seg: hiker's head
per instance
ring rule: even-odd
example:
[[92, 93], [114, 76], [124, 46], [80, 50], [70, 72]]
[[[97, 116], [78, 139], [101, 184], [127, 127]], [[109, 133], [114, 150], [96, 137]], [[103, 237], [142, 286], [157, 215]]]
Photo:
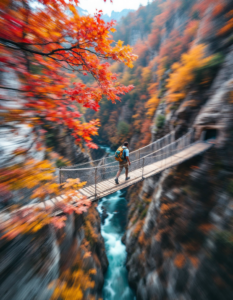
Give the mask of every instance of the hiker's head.
[[128, 142], [125, 142], [124, 145], [126, 147], [128, 147]]

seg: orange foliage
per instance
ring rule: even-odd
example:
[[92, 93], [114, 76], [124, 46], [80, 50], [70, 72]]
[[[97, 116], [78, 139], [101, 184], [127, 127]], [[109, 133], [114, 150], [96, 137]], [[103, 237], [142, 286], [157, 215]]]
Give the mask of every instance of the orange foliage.
[[141, 132], [143, 134], [143, 138], [140, 143], [142, 145], [140, 146], [145, 146], [149, 144], [151, 140], [151, 123], [150, 119], [146, 119], [142, 125]]
[[182, 245], [182, 246], [185, 251], [185, 252], [192, 253], [196, 253], [200, 248], [200, 244], [197, 242], [193, 241], [188, 243]]
[[163, 213], [169, 211], [171, 207], [169, 204], [162, 203], [161, 207], [160, 208], [161, 213]]
[[[62, 124], [74, 138], [77, 145], [84, 143], [90, 148], [97, 148], [92, 141], [92, 136], [97, 134], [99, 120], [85, 122], [77, 108], [81, 111], [87, 108], [97, 111], [99, 107], [99, 103], [103, 96], [112, 101], [120, 100], [120, 96], [132, 90], [133, 85], [127, 87], [117, 82], [117, 76], [110, 71], [107, 60], [120, 62], [131, 69], [136, 58], [132, 52], [132, 48], [119, 41], [113, 44], [111, 33], [115, 31], [115, 25], [113, 21], [106, 23], [101, 19], [101, 11], [97, 11], [94, 16], [81, 16], [75, 6], [79, 1], [71, 1], [55, 0], [41, 1], [43, 7], [32, 8], [30, 0], [17, 0], [13, 1], [0, 1], [0, 52], [1, 72], [9, 73], [17, 76], [16, 89], [11, 86], [1, 86], [0, 89], [4, 91], [10, 90], [17, 91], [17, 95], [13, 97], [6, 93], [1, 94], [1, 100], [0, 125], [12, 127], [16, 135], [20, 126], [32, 129], [35, 136], [34, 146], [37, 151], [46, 150], [45, 131], [40, 128], [47, 128], [48, 124], [52, 128], [56, 128]], [[31, 194], [31, 198], [36, 202], [43, 202], [49, 198], [63, 194], [63, 201], [54, 204], [67, 213], [75, 212], [79, 214], [86, 210], [90, 203], [76, 191], [84, 185], [77, 180], [69, 180], [60, 186], [56, 182], [54, 174], [55, 169], [52, 163], [47, 160], [37, 161], [32, 158], [30, 152], [26, 149], [16, 149], [12, 154], [12, 161], [0, 169], [0, 191], [11, 196], [11, 191], [17, 191], [26, 188]], [[53, 209], [47, 206], [43, 212], [44, 204], [40, 203], [35, 210], [31, 209], [23, 209], [13, 213], [12, 220], [6, 220], [5, 225], [1, 224], [6, 236], [12, 237], [19, 233], [38, 230], [50, 221], [59, 228], [64, 225], [65, 219], [56, 217], [52, 220], [49, 216]], [[96, 82], [91, 85], [87, 85], [77, 78], [78, 74], [91, 76]], [[10, 100], [16, 106], [8, 105]], [[24, 205], [23, 201], [18, 201], [19, 205]]]
[[201, 224], [199, 227], [198, 225], [198, 229], [205, 233], [207, 233], [214, 228], [213, 224], [208, 223], [203, 223], [205, 224]]
[[159, 242], [161, 241], [161, 233], [159, 231], [155, 236], [155, 240]]
[[153, 117], [156, 110], [159, 104], [160, 100], [157, 96], [156, 94], [152, 96], [147, 102], [145, 107], [148, 109], [147, 114], [149, 117]]
[[184, 102], [182, 105], [182, 107], [197, 107], [199, 103], [199, 101], [197, 100], [191, 100]]
[[[55, 210], [62, 211], [66, 214], [69, 214], [73, 212], [80, 214], [87, 211], [92, 202], [78, 192], [78, 190], [86, 183], [80, 183], [78, 179], [69, 179], [64, 183], [60, 185], [53, 181], [52, 182], [50, 177], [52, 173], [48, 173], [48, 175], [44, 180], [43, 185], [37, 187], [34, 191], [31, 197], [38, 197], [38, 200], [44, 201], [44, 203], [36, 204], [38, 205], [19, 208], [15, 206], [11, 207], [12, 212], [9, 215], [1, 224], [0, 229], [3, 233], [2, 238], [14, 239], [19, 234], [35, 233], [51, 222], [55, 228], [60, 228], [65, 225], [66, 217], [62, 216], [58, 216], [52, 217], [51, 215]], [[52, 192], [55, 197], [63, 193], [63, 201], [53, 201], [49, 203], [45, 201], [45, 197]], [[32, 182], [28, 177], [28, 184], [35, 184], [34, 177], [32, 177]]]
[[233, 92], [232, 90], [229, 94], [229, 99], [230, 103], [233, 103]]
[[[155, 236], [156, 241], [160, 242], [163, 234], [167, 234], [169, 231], [169, 227], [166, 227], [168, 228], [158, 230], [158, 231]], [[165, 214], [163, 217], [164, 218], [166, 218]]]
[[219, 15], [223, 10], [225, 6], [224, 7], [224, 3], [220, 2], [221, 3], [217, 3], [213, 10], [213, 11], [212, 15], [215, 16]]
[[[59, 279], [51, 283], [49, 286], [50, 289], [54, 289], [53, 294], [50, 300], [55, 300], [59, 299], [63, 300], [87, 300], [84, 292], [89, 289], [94, 289], [95, 283], [92, 278], [96, 273], [96, 269], [92, 269], [86, 272], [83, 266], [83, 259], [88, 258], [88, 254], [82, 258], [79, 253], [76, 257], [72, 267], [67, 270], [60, 275]], [[89, 294], [88, 299], [96, 299], [90, 295]]]
[[198, 258], [195, 256], [189, 256], [189, 260], [190, 260], [194, 268], [198, 268], [200, 262]]
[[[113, 29], [114, 22], [104, 23], [99, 12], [94, 17], [78, 15], [76, 8], [71, 3], [57, 0], [44, 2], [44, 10], [39, 9], [32, 11], [29, 1], [15, 0], [13, 6], [8, 7], [7, 2], [1, 2], [1, 31], [0, 35], [1, 43], [1, 61], [4, 65], [2, 70], [9, 69], [17, 72], [21, 87], [21, 91], [25, 100], [23, 111], [18, 110], [18, 122], [33, 126], [40, 125], [43, 120], [66, 125], [71, 131], [78, 143], [82, 139], [91, 147], [91, 135], [97, 133], [97, 123], [93, 121], [89, 124], [82, 123], [79, 119], [81, 116], [74, 103], [78, 103], [85, 107], [98, 110], [100, 101], [103, 95], [112, 101], [119, 100], [119, 95], [132, 90], [116, 83], [116, 76], [108, 71], [108, 64], [100, 60], [101, 56], [123, 62], [129, 67], [133, 67], [132, 62], [137, 57], [131, 54], [132, 49], [120, 41], [111, 47], [110, 33]], [[71, 83], [76, 76], [72, 73], [76, 70], [85, 75], [89, 73], [101, 84], [90, 87], [80, 82]], [[11, 108], [6, 113], [8, 123], [11, 115]], [[63, 44], [67, 44], [67, 37], [71, 44], [68, 48]], [[31, 72], [32, 68], [39, 68], [38, 72]], [[64, 13], [65, 9], [70, 11], [70, 16]], [[17, 53], [13, 52], [14, 47], [18, 49]], [[23, 59], [25, 53], [27, 60]], [[94, 52], [88, 50], [94, 48]], [[83, 43], [80, 45], [80, 38]]]
[[191, 166], [190, 168], [194, 170], [197, 170], [201, 168], [198, 166]]
[[145, 245], [146, 241], [145, 237], [145, 233], [143, 232], [141, 232], [139, 236], [138, 241], [140, 245]]
[[168, 102], [176, 102], [181, 100], [185, 98], [186, 94], [186, 90], [189, 84], [193, 82], [195, 75], [194, 71], [198, 68], [205, 66], [213, 57], [211, 56], [205, 58], [205, 45], [201, 44], [192, 48], [187, 54], [183, 54], [179, 63], [175, 63], [172, 67], [173, 71], [170, 75], [169, 79], [167, 81], [168, 96], [167, 99]]
[[158, 44], [160, 40], [160, 32], [159, 28], [153, 28], [151, 33], [149, 34], [148, 38], [148, 42], [150, 46], [150, 47], [155, 48]]
[[174, 263], [177, 268], [181, 268], [185, 265], [186, 259], [184, 255], [180, 253], [178, 254], [177, 254], [174, 260]]
[[193, 20], [189, 22], [185, 30], [184, 31], [184, 35], [183, 33], [184, 38], [182, 39], [184, 39], [184, 43], [189, 43], [195, 36], [197, 32], [200, 22], [201, 21], [195, 20]]
[[227, 17], [231, 17], [228, 21], [226, 25], [221, 28], [218, 32], [218, 34], [219, 36], [224, 35], [231, 31], [233, 28], [233, 20], [232, 15], [233, 17], [233, 10], [232, 10], [225, 16]]
[[202, 18], [203, 18], [208, 8], [209, 9], [210, 7], [214, 8], [212, 10], [212, 16], [215, 16], [218, 12], [222, 11], [224, 4], [224, 0], [198, 0], [194, 5], [192, 9], [192, 12], [198, 11], [201, 19]]
[[158, 24], [158, 25], [161, 29], [165, 23], [174, 12], [178, 9], [180, 5], [180, 1], [178, 1], [166, 0], [166, 1], [162, 3], [159, 5], [162, 10], [162, 13], [159, 15], [155, 17], [155, 23]]
[[157, 73], [159, 80], [161, 80], [164, 73], [169, 66], [175, 61], [179, 60], [180, 56], [185, 50], [189, 49], [189, 48], [198, 29], [199, 23], [199, 21], [194, 20], [189, 22], [187, 26], [182, 35], [181, 35], [179, 31], [175, 30], [172, 31], [169, 36], [164, 42], [161, 46], [160, 49], [158, 60], [158, 68]]
[[135, 53], [139, 56], [137, 57], [143, 57], [145, 56], [148, 49], [147, 45], [145, 44], [147, 43], [142, 43], [141, 41], [137, 43], [134, 48]]
[[133, 234], [135, 237], [139, 237], [138, 236], [144, 224], [144, 221], [143, 220], [139, 220], [136, 224], [135, 228], [134, 226]]
[[165, 249], [163, 252], [163, 257], [166, 258], [171, 258], [173, 255], [173, 250], [171, 250]]

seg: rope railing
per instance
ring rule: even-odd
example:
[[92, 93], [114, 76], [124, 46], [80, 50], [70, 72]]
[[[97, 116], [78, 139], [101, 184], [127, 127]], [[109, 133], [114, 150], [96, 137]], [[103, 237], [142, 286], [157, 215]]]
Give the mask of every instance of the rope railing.
[[[165, 159], [172, 157], [179, 152], [185, 149], [191, 145], [193, 141], [193, 129], [177, 140], [176, 141], [174, 132], [173, 132], [158, 140], [144, 147], [130, 153], [130, 159], [131, 163], [130, 168], [130, 173], [133, 172], [135, 178], [143, 178], [146, 167], [157, 162], [161, 162], [161, 166], [157, 167], [162, 169]], [[59, 169], [59, 173], [60, 183], [65, 181], [69, 178], [79, 178], [81, 182], [86, 182], [84, 188], [89, 194], [97, 196], [98, 192], [98, 189], [105, 190], [111, 189], [110, 183], [113, 178], [114, 179], [119, 168], [119, 163], [116, 161], [114, 156], [109, 157], [105, 157], [104, 161], [100, 160], [70, 167]]]
[[[175, 133], [174, 131], [160, 139], [146, 146], [134, 151], [130, 152], [130, 156], [133, 161], [135, 157], [139, 158], [144, 156], [149, 153], [154, 150], [152, 149], [157, 149], [154, 147], [161, 146], [171, 143], [175, 138]], [[117, 163], [113, 154], [112, 156], [108, 156], [104, 158], [83, 163], [74, 165], [73, 164], [72, 169], [76, 169], [91, 168], [96, 167], [104, 163], [104, 165]], [[62, 170], [69, 169], [71, 168], [69, 167], [63, 167]]]

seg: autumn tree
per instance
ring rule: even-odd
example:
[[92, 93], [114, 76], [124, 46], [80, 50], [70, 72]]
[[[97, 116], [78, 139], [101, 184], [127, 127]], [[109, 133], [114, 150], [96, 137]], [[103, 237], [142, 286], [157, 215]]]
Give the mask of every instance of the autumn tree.
[[176, 102], [184, 99], [186, 95], [186, 90], [189, 84], [193, 82], [195, 78], [195, 72], [197, 69], [202, 67], [209, 63], [213, 58], [213, 56], [206, 57], [205, 49], [205, 45], [201, 44], [194, 47], [187, 53], [182, 55], [180, 62], [173, 64], [172, 69], [172, 73], [171, 73], [167, 84], [168, 94], [167, 98], [168, 102]]
[[[0, 193], [5, 195], [8, 200], [16, 191], [25, 188], [30, 189], [31, 199], [44, 202], [50, 194], [56, 196], [62, 192], [54, 177], [54, 168], [50, 160], [37, 161], [31, 150], [44, 153], [49, 151], [45, 146], [45, 128], [61, 124], [68, 129], [78, 145], [86, 144], [90, 148], [97, 147], [92, 142], [92, 135], [97, 135], [98, 120], [93, 120], [88, 123], [83, 121], [79, 108], [89, 108], [96, 111], [103, 96], [113, 102], [120, 99], [120, 96], [130, 91], [132, 86], [124, 86], [117, 81], [117, 76], [109, 70], [109, 61], [116, 61], [124, 63], [127, 67], [133, 67], [132, 63], [136, 58], [129, 46], [124, 46], [121, 41], [114, 43], [110, 33], [115, 31], [113, 22], [105, 23], [101, 18], [102, 11], [97, 11], [94, 16], [80, 16], [77, 10], [78, 1], [48, 0], [40, 0], [36, 2], [31, 0], [6, 0], [0, 2], [0, 23], [1, 27], [0, 38], [0, 66], [2, 75], [0, 85], [1, 96], [0, 109], [0, 117], [1, 127], [10, 131], [16, 137], [23, 128], [31, 128], [32, 145], [28, 148], [16, 148], [11, 154], [11, 158], [5, 161], [0, 171]], [[66, 200], [58, 205], [68, 211], [74, 210], [80, 214], [89, 204], [84, 202], [83, 209], [81, 204], [84, 199], [72, 189], [72, 185], [81, 186], [77, 180], [64, 184]], [[87, 85], [77, 78], [78, 73], [84, 76], [91, 75], [95, 84]], [[79, 199], [79, 209], [68, 200]], [[18, 199], [18, 204], [23, 205], [22, 199]], [[10, 76], [14, 80], [9, 80]]]

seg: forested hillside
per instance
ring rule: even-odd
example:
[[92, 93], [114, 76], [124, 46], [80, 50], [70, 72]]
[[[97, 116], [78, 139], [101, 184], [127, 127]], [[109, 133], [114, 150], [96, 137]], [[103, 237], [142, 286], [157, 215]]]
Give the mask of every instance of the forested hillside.
[[229, 0], [214, 1], [210, 0], [176, 1], [168, 0], [154, 2], [130, 15], [117, 28], [116, 36], [122, 32], [126, 42], [130, 42], [139, 57], [133, 69], [127, 70], [114, 63], [111, 69], [119, 74], [122, 83], [134, 84], [135, 88], [114, 107], [106, 101], [97, 116], [102, 120], [101, 137], [110, 140], [111, 145], [117, 145], [126, 139], [130, 139], [130, 149], [137, 148], [157, 139], [174, 130], [176, 140], [191, 129], [195, 132], [193, 140], [201, 139], [214, 145], [210, 150], [131, 187], [127, 191], [129, 203], [128, 225], [124, 239], [127, 249], [127, 265], [129, 282], [135, 291], [137, 300], [175, 300], [179, 299], [196, 300], [229, 300], [233, 297], [232, 276], [233, 188], [233, 162], [232, 158], [233, 136], [233, 70], [233, 2]]
[[[162, 135], [171, 129], [166, 127], [166, 121], [175, 112], [182, 101], [187, 100], [185, 105], [194, 110], [205, 101], [204, 97], [196, 97], [195, 93], [187, 99], [187, 88], [191, 85], [196, 86], [196, 90], [207, 90], [224, 58], [224, 49], [218, 45], [222, 43], [231, 43], [230, 34], [232, 30], [232, 12], [224, 1], [203, 0], [195, 1], [182, 0], [178, 1], [170, 0], [163, 1], [157, 0], [145, 6], [140, 7], [136, 12], [129, 13], [116, 27], [116, 31], [113, 36], [115, 40], [122, 40], [125, 44], [129, 43], [134, 48], [134, 52], [139, 56], [133, 68], [128, 69], [116, 62], [111, 66], [111, 70], [117, 74], [121, 82], [126, 85], [131, 84], [136, 86], [131, 92], [121, 98], [121, 102], [116, 105], [104, 99], [97, 113], [87, 111], [86, 115], [88, 119], [99, 118], [102, 126], [99, 131], [101, 140], [109, 141], [111, 146], [115, 147], [126, 139], [130, 139], [130, 148], [134, 149], [148, 144], [151, 139], [151, 130], [156, 133], [158, 128], [163, 130], [159, 130], [159, 135]], [[170, 127], [178, 125], [170, 123]]]

